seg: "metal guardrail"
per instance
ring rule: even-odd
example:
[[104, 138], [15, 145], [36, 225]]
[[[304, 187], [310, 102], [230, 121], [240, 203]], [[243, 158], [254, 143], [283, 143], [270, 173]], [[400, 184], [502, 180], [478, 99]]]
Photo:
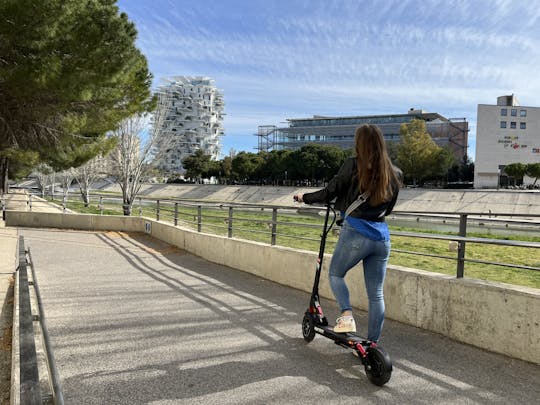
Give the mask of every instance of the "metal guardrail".
[[[276, 245], [278, 239], [291, 239], [318, 242], [320, 238], [308, 236], [309, 232], [289, 234], [283, 231], [287, 227], [294, 227], [320, 230], [321, 224], [310, 224], [300, 220], [303, 214], [316, 218], [323, 208], [311, 206], [278, 206], [246, 203], [214, 202], [174, 199], [146, 198], [138, 198], [133, 205], [132, 215], [152, 217], [159, 221], [165, 221], [178, 226], [184, 226], [201, 231], [225, 235], [230, 238], [245, 234], [255, 235], [255, 240]], [[452, 260], [456, 260], [456, 278], [464, 277], [465, 263], [480, 263], [527, 270], [540, 271], [540, 267], [466, 258], [466, 248], [468, 243], [476, 243], [536, 249], [540, 248], [540, 243], [487, 238], [467, 237], [467, 229], [472, 220], [481, 221], [504, 222], [507, 228], [519, 224], [527, 224], [540, 230], [540, 215], [532, 214], [469, 212], [450, 213], [446, 212], [396, 211], [391, 215], [399, 215], [404, 217], [429, 218], [456, 222], [457, 230], [455, 235], [415, 232], [391, 231], [392, 235], [414, 238], [437, 240], [444, 240], [456, 243], [456, 256], [443, 255], [411, 251], [393, 248], [393, 252]], [[122, 214], [122, 199], [114, 196], [96, 195], [89, 204], [98, 207], [100, 214], [113, 213]], [[81, 201], [80, 199], [70, 200], [63, 198], [62, 203], [65, 211], [70, 202]], [[289, 217], [283, 221], [284, 212]], [[299, 218], [295, 222], [290, 218]], [[246, 217], [245, 212], [252, 213]], [[335, 239], [328, 242], [335, 243]]]
[[19, 258], [18, 275], [19, 331], [18, 341], [19, 343], [19, 394], [18, 392], [20, 403], [26, 405], [42, 404], [42, 397], [38, 369], [37, 355], [34, 337], [33, 317], [31, 307], [26, 255], [23, 236], [19, 237], [19, 245], [18, 254]]
[[[28, 405], [50, 403], [58, 405], [63, 405], [64, 403], [59, 374], [56, 365], [45, 320], [45, 316], [30, 250], [25, 250], [24, 237], [20, 235], [18, 253], [19, 258], [18, 275], [18, 303], [19, 313], [18, 317], [19, 341], [19, 393], [15, 393], [18, 397], [20, 405]], [[48, 381], [50, 388], [50, 394], [42, 391], [40, 383], [38, 360], [36, 348], [34, 322], [37, 321], [42, 339], [42, 347], [45, 354]], [[37, 305], [37, 315], [32, 314], [31, 286], [33, 287]], [[32, 280], [30, 281], [28, 275], [28, 266], [31, 270]]]

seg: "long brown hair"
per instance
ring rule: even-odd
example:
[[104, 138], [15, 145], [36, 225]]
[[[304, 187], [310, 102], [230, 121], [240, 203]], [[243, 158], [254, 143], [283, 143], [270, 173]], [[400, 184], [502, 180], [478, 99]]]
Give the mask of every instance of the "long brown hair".
[[355, 130], [355, 145], [358, 176], [358, 184], [360, 192], [369, 192], [370, 206], [376, 206], [391, 199], [393, 192], [393, 188], [400, 183], [388, 154], [384, 138], [380, 129], [375, 125], [363, 125]]

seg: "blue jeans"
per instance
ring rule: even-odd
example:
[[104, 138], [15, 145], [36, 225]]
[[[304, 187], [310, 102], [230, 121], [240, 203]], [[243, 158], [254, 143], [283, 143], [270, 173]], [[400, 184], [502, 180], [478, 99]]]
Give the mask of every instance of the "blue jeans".
[[366, 238], [345, 221], [344, 221], [336, 247], [331, 260], [329, 272], [330, 285], [341, 312], [353, 309], [350, 303], [349, 291], [345, 282], [344, 278], [349, 270], [363, 260], [365, 286], [368, 298], [368, 339], [374, 342], [378, 341], [382, 330], [385, 310], [383, 288], [387, 264], [390, 252], [390, 241], [377, 241]]

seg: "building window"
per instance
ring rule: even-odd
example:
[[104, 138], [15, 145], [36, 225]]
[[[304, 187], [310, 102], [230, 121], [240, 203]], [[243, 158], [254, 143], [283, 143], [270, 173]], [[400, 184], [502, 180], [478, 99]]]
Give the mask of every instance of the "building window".
[[511, 124], [510, 128], [512, 129], [516, 129], [516, 122], [511, 122]]
[[526, 123], [524, 122], [520, 122], [520, 129], [526, 129]]
[[500, 128], [506, 128], [507, 126], [507, 122], [505, 121], [501, 121], [500, 124]]
[[511, 109], [511, 116], [517, 116], [517, 109]]
[[506, 108], [502, 108], [501, 111], [501, 116], [507, 116], [507, 110]]
[[522, 117], [526, 117], [527, 115], [527, 110], [520, 110], [520, 116]]

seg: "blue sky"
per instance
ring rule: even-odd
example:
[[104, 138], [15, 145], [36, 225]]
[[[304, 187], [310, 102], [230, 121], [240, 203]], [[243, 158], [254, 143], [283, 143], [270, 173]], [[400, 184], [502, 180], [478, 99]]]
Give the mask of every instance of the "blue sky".
[[496, 104], [497, 96], [515, 93], [522, 106], [540, 106], [540, 0], [438, 1], [330, 0], [119, 0], [118, 5], [136, 25], [138, 32], [137, 45], [147, 57], [156, 88], [165, 77], [199, 75], [211, 77], [224, 94], [225, 114], [222, 153], [227, 154], [231, 148], [255, 152], [257, 143], [256, 133], [259, 125], [284, 125], [286, 118], [307, 118], [315, 114], [347, 116], [403, 113], [412, 107], [438, 113], [449, 118], [465, 118], [470, 122], [469, 155], [474, 161], [477, 104]]

